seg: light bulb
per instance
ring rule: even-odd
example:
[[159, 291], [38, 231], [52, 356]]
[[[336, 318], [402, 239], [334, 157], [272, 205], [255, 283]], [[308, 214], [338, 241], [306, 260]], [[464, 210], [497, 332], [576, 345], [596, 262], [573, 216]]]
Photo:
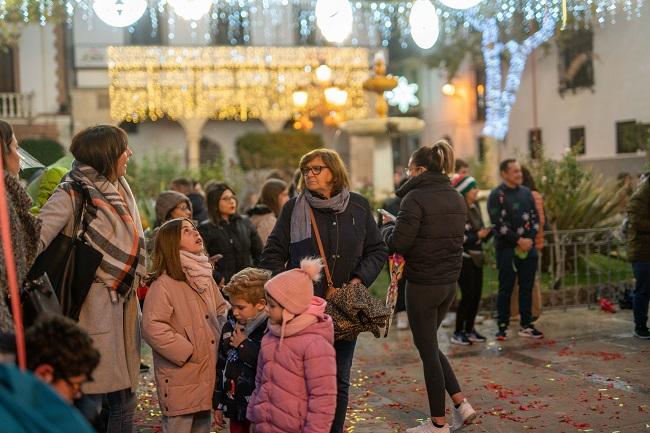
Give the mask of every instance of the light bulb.
[[417, 0], [413, 3], [409, 17], [409, 22], [411, 29], [411, 35], [417, 46], [423, 49], [429, 49], [434, 45], [438, 38], [439, 34], [439, 20], [434, 5], [428, 0]]
[[302, 90], [297, 90], [292, 93], [293, 104], [298, 108], [303, 108], [307, 105], [308, 101], [308, 94], [306, 91]]
[[440, 0], [442, 4], [450, 8], [457, 9], [467, 9], [475, 6], [483, 0]]
[[353, 22], [353, 13], [352, 8], [348, 0], [317, 0], [315, 11], [317, 25], [323, 35], [328, 42], [341, 43], [351, 34]]
[[321, 64], [315, 71], [316, 78], [318, 82], [323, 83], [329, 83], [331, 79], [332, 75], [332, 71], [330, 67], [325, 64]]
[[213, 3], [212, 0], [167, 0], [178, 16], [188, 21], [197, 21], [206, 15], [210, 10]]
[[107, 24], [114, 27], [127, 27], [132, 25], [139, 20], [144, 13], [147, 7], [147, 0], [94, 0], [92, 7], [96, 15]]

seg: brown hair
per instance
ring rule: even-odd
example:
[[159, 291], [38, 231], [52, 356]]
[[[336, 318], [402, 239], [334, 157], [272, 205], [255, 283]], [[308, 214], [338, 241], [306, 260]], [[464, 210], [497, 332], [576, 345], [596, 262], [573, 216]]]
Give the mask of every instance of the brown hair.
[[206, 203], [209, 220], [214, 224], [219, 224], [222, 220], [222, 218], [219, 209], [220, 200], [225, 191], [230, 190], [236, 198], [234, 199], [238, 202], [235, 192], [229, 185], [223, 182], [210, 181], [206, 186]]
[[108, 179], [115, 175], [118, 160], [123, 153], [127, 150], [128, 144], [128, 138], [126, 132], [121, 128], [111, 125], [97, 125], [85, 129], [75, 135], [72, 140], [70, 150], [76, 160], [92, 167], [99, 173]]
[[149, 284], [165, 273], [175, 280], [181, 281], [185, 281], [186, 277], [182, 269], [180, 258], [180, 242], [182, 225], [184, 221], [189, 221], [194, 227], [194, 223], [190, 219], [182, 218], [176, 218], [168, 221], [162, 224], [155, 235], [154, 246], [152, 257], [152, 270], [147, 279]]
[[527, 187], [528, 188], [532, 191], [537, 191], [537, 189], [535, 181], [533, 176], [531, 172], [526, 166], [522, 166], [521, 168], [523, 177], [523, 181], [522, 182], [523, 186]]
[[411, 156], [412, 163], [417, 166], [425, 167], [428, 171], [447, 174], [453, 173], [454, 167], [454, 153], [453, 149], [449, 143], [441, 139], [432, 146], [424, 146], [417, 149]]
[[11, 125], [5, 121], [0, 120], [0, 149], [2, 160], [3, 167], [6, 167], [6, 159], [9, 154], [9, 146], [12, 141], [14, 133]]
[[[324, 148], [320, 148], [309, 152], [302, 156], [299, 165], [300, 170], [304, 169], [307, 165], [310, 162], [316, 158], [320, 157], [331, 172], [333, 177], [333, 182], [332, 193], [340, 193], [344, 188], [350, 189], [350, 183], [347, 171], [343, 162], [339, 154], [333, 150]], [[299, 192], [305, 191], [306, 187], [304, 176], [300, 176], [298, 187]]]
[[262, 187], [258, 203], [268, 206], [275, 215], [278, 216], [281, 210], [279, 205], [278, 198], [281, 193], [287, 189], [287, 184], [282, 180], [273, 178], [267, 180]]
[[248, 267], [240, 271], [233, 276], [227, 285], [223, 288], [223, 292], [230, 298], [240, 298], [251, 304], [256, 304], [265, 299], [265, 295], [264, 284], [272, 277], [269, 271], [257, 268]]

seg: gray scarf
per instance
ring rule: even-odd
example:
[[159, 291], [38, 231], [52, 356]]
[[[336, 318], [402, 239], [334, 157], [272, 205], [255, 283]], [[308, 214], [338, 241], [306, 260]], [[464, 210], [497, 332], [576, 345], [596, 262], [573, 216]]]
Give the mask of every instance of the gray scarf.
[[321, 199], [314, 196], [308, 189], [298, 195], [291, 217], [290, 236], [290, 243], [294, 244], [312, 237], [311, 225], [309, 211], [309, 207], [317, 209], [330, 209], [337, 213], [342, 213], [346, 209], [349, 202], [350, 194], [349, 189], [343, 189], [340, 193], [328, 199]]

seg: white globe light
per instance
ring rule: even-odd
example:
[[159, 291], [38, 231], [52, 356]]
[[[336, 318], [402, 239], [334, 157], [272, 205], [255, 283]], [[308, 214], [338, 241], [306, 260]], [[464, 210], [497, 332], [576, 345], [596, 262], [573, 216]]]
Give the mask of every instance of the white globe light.
[[335, 43], [341, 43], [349, 36], [352, 31], [353, 19], [353, 15], [352, 8], [348, 0], [317, 0], [315, 11], [317, 25], [323, 35], [327, 41]]
[[442, 4], [450, 8], [457, 9], [467, 9], [475, 6], [483, 0], [440, 0]]
[[147, 7], [147, 0], [94, 0], [93, 5], [93, 10], [98, 17], [107, 24], [114, 27], [125, 27], [133, 25], [144, 13]]
[[411, 35], [416, 45], [423, 49], [429, 49], [434, 45], [438, 38], [439, 34], [439, 20], [434, 5], [428, 0], [417, 0], [413, 3], [409, 17], [409, 22], [411, 29]]
[[212, 0], [167, 0], [177, 15], [186, 20], [191, 21], [196, 21], [200, 19], [209, 12], [213, 2]]

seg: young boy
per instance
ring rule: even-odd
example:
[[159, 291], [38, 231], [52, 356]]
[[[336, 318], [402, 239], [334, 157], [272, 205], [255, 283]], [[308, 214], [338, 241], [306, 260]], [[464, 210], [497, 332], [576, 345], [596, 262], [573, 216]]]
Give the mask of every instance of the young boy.
[[223, 289], [232, 307], [227, 322], [223, 328], [219, 346], [217, 366], [217, 377], [213, 399], [213, 407], [215, 411], [215, 422], [220, 426], [224, 426], [224, 416], [230, 419], [230, 433], [249, 432], [250, 424], [246, 417], [248, 401], [255, 388], [255, 379], [261, 342], [266, 330], [268, 316], [265, 310], [266, 305], [264, 285], [270, 278], [270, 272], [254, 268], [246, 268], [233, 276], [228, 284]]

